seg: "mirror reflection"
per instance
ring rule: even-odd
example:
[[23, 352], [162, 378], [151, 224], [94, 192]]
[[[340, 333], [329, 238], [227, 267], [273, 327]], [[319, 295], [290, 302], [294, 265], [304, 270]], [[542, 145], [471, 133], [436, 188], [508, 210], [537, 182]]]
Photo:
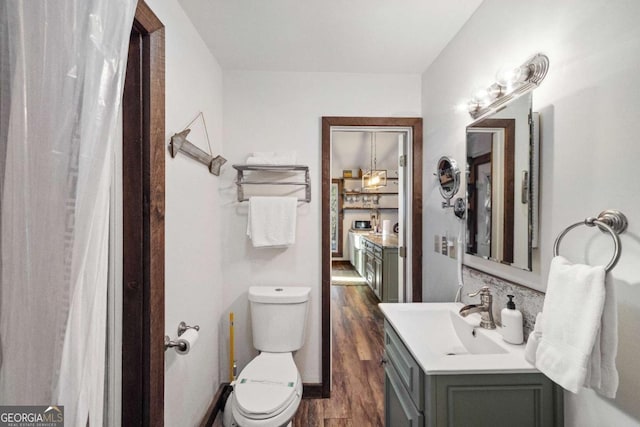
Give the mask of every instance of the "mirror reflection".
[[447, 156], [443, 156], [439, 160], [437, 168], [437, 174], [440, 186], [439, 189], [442, 197], [449, 201], [458, 191], [460, 183], [460, 172], [456, 162]]
[[474, 123], [467, 128], [467, 234], [466, 253], [525, 270], [531, 270], [531, 228], [532, 224], [531, 201], [531, 110], [532, 94], [528, 93], [509, 104], [504, 108]]

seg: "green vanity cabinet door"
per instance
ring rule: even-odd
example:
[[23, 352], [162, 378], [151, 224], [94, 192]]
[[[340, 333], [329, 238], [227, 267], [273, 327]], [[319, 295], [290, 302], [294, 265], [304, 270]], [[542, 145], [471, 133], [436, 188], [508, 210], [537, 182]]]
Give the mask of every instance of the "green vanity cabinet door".
[[392, 365], [398, 379], [415, 406], [421, 411], [424, 409], [424, 404], [425, 400], [424, 395], [424, 375], [422, 370], [417, 362], [410, 353], [391, 325], [385, 321], [385, 338], [384, 336], [386, 365]]
[[385, 387], [384, 392], [385, 404], [385, 426], [390, 427], [423, 427], [424, 423], [423, 415], [415, 406], [409, 394], [403, 385], [395, 369], [391, 363], [385, 364]]
[[434, 410], [430, 413], [436, 417], [427, 426], [465, 427], [469, 426], [480, 427], [558, 427], [563, 425], [562, 389], [540, 373], [520, 374], [507, 374], [432, 375], [426, 378], [427, 399], [431, 398], [431, 402], [427, 402], [427, 407]]

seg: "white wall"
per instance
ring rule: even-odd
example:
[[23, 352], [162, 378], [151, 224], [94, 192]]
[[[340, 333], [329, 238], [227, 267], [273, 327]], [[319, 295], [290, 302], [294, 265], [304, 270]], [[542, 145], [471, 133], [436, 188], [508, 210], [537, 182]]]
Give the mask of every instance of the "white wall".
[[[183, 320], [191, 325], [198, 324], [202, 327], [197, 345], [187, 356], [179, 356], [173, 351], [166, 351], [165, 372], [165, 426], [198, 425], [221, 382], [218, 369], [219, 359], [219, 326], [222, 315], [222, 289], [220, 255], [220, 198], [218, 192], [219, 178], [210, 174], [205, 166], [179, 154], [174, 160], [167, 151], [166, 161], [165, 272], [165, 310], [166, 320], [165, 333], [175, 339], [178, 323]], [[148, 4], [165, 25], [166, 43], [166, 143], [171, 135], [182, 130], [201, 110], [204, 114], [213, 152], [219, 154], [222, 150], [222, 74], [220, 66], [206, 47], [176, 0], [147, 0]], [[208, 148], [202, 122], [196, 122], [188, 139], [207, 152]]]
[[246, 236], [247, 206], [236, 201], [234, 169], [225, 167], [221, 182], [223, 189], [221, 216], [223, 221], [222, 238], [225, 246], [221, 256], [224, 269], [224, 311], [233, 310], [236, 314], [236, 343], [238, 364], [241, 369], [254, 355], [248, 325], [247, 289], [253, 285], [302, 285], [312, 287], [310, 314], [305, 347], [296, 354], [296, 361], [305, 382], [316, 383], [321, 381], [321, 212], [321, 116], [420, 116], [420, 75], [376, 75], [354, 74], [224, 71], [224, 125], [225, 156], [233, 163], [243, 163], [248, 153], [255, 151], [297, 151], [298, 163], [310, 166], [312, 186], [312, 201], [308, 204], [301, 204], [298, 209], [296, 245], [287, 249], [254, 249]]
[[[541, 183], [540, 250], [542, 270], [540, 274], [529, 273], [523, 280], [544, 288], [555, 236], [568, 225], [608, 208], [620, 209], [627, 214], [631, 225], [622, 238], [622, 257], [610, 276], [617, 292], [619, 312], [619, 345], [617, 362], [620, 375], [620, 386], [616, 400], [604, 399], [587, 390], [576, 396], [565, 392], [566, 426], [637, 426], [640, 422], [637, 392], [640, 388], [640, 344], [637, 339], [637, 328], [640, 323], [640, 277], [637, 272], [640, 253], [640, 202], [636, 173], [640, 160], [637, 132], [640, 115], [640, 80], [636, 77], [640, 66], [640, 26], [636, 23], [640, 12], [640, 3], [634, 0], [602, 1], [542, 1], [534, 3], [503, 0], [486, 0], [435, 62], [423, 75], [423, 114], [425, 130], [425, 214], [424, 242], [433, 242], [433, 234], [457, 233], [457, 225], [451, 212], [440, 209], [441, 200], [431, 174], [439, 157], [446, 153], [457, 159], [464, 159], [464, 129], [472, 121], [466, 112], [457, 110], [456, 106], [467, 101], [474, 88], [490, 85], [498, 68], [510, 64], [517, 65], [536, 52], [546, 53], [550, 59], [550, 69], [545, 81], [534, 93], [534, 111], [541, 112]], [[425, 252], [424, 295], [428, 300], [450, 300], [455, 295], [456, 263], [434, 253], [427, 244]], [[593, 263], [606, 263], [611, 255], [610, 239], [590, 229], [579, 229], [563, 242], [562, 252], [571, 259]], [[491, 267], [488, 272], [502, 273]]]

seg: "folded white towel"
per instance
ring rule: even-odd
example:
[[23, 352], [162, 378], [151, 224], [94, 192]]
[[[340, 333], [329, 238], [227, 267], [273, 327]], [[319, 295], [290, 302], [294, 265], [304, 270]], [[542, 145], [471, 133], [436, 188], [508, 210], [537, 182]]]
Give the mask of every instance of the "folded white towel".
[[247, 234], [252, 241], [253, 247], [283, 247], [295, 244], [295, 238], [297, 211], [297, 198], [293, 197], [250, 197], [247, 230]]
[[541, 335], [542, 313], [538, 313], [535, 320], [534, 329], [530, 334], [527, 340], [525, 351], [525, 360], [534, 365], [536, 360], [536, 352], [540, 341]]
[[[551, 379], [569, 391], [577, 393], [582, 386], [591, 387], [607, 396], [614, 396], [617, 388], [617, 372], [615, 366], [615, 358], [617, 343], [617, 322], [615, 318], [615, 299], [613, 293], [607, 296], [604, 267], [572, 264], [563, 257], [555, 257], [551, 264], [546, 294], [542, 312], [541, 333], [535, 357], [535, 366]], [[609, 300], [605, 312], [605, 299]]]
[[296, 162], [296, 152], [253, 152], [247, 159], [246, 163], [252, 165], [294, 165]]

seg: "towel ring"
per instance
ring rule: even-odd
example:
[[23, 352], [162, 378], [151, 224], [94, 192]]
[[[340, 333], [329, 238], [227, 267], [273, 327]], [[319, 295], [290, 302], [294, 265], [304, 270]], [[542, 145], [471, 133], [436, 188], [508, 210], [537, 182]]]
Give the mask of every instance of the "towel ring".
[[609, 233], [613, 239], [614, 245], [614, 254], [611, 260], [605, 267], [605, 271], [608, 272], [616, 265], [619, 259], [621, 246], [619, 234], [625, 231], [628, 223], [625, 215], [619, 211], [613, 210], [607, 210], [600, 213], [598, 218], [589, 217], [582, 221], [573, 224], [569, 226], [562, 232], [558, 236], [555, 240], [553, 248], [553, 253], [554, 257], [559, 255], [559, 246], [560, 242], [569, 231], [581, 225], [592, 227], [597, 225], [601, 231]]

